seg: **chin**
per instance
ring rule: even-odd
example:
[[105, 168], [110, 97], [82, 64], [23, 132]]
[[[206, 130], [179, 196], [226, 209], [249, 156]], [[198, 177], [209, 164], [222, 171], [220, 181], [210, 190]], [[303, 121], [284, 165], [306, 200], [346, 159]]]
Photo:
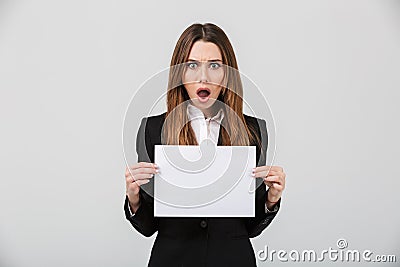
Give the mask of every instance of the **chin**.
[[195, 103], [196, 106], [202, 109], [206, 109], [212, 107], [213, 105], [216, 101], [216, 99], [211, 99], [211, 98], [206, 102], [201, 102], [196, 98], [191, 100]]

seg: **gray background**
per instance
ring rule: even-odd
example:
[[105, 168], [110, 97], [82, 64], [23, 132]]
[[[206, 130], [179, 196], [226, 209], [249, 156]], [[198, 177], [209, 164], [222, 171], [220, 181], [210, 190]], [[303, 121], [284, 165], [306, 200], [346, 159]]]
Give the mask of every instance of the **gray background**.
[[[145, 266], [154, 238], [145, 238], [138, 234], [123, 217], [123, 203], [125, 191], [122, 146], [122, 128], [124, 113], [134, 91], [150, 76], [168, 66], [175, 43], [183, 30], [194, 22], [214, 22], [225, 30], [233, 44], [241, 71], [250, 77], [261, 87], [269, 102], [276, 121], [277, 135], [276, 165], [283, 166], [287, 174], [287, 185], [279, 214], [261, 236], [252, 240], [256, 252], [264, 248], [292, 250], [336, 248], [337, 239], [346, 238], [350, 249], [370, 249], [376, 254], [396, 254], [399, 262], [400, 233], [399, 196], [399, 140], [400, 130], [398, 126], [400, 77], [400, 1], [263, 1], [262, 5], [251, 1], [234, 2], [230, 1], [165, 1], [161, 3], [150, 1], [4, 1], [0, 3], [0, 111], [1, 121], [0, 158], [1, 162], [0, 199], [0, 266]], [[260, 262], [259, 266], [271, 266], [271, 261]], [[399, 265], [386, 263], [380, 266]], [[294, 266], [303, 264], [290, 262]]]

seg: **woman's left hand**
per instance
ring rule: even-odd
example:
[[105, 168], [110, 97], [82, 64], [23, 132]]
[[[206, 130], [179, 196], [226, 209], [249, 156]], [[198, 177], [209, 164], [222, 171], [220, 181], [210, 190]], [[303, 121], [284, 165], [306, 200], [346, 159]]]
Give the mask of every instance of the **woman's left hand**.
[[283, 171], [283, 168], [278, 166], [260, 166], [253, 169], [253, 177], [258, 178], [263, 178], [265, 183], [269, 188], [267, 199], [267, 206], [269, 201], [272, 203], [277, 202], [280, 198], [285, 187], [285, 179], [286, 175]]

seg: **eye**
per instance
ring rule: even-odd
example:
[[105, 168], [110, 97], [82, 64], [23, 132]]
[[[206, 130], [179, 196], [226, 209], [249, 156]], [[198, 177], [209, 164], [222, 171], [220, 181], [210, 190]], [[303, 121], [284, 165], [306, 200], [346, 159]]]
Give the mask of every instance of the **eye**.
[[186, 65], [187, 67], [191, 69], [195, 69], [197, 67], [197, 63], [195, 62], [188, 62]]
[[218, 69], [221, 65], [218, 63], [214, 62], [210, 64], [210, 68], [213, 69]]

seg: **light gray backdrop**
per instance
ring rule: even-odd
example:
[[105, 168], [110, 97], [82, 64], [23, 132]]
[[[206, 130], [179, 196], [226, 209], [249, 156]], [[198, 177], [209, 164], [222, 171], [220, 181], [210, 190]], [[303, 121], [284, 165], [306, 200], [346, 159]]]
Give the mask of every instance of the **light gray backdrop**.
[[[241, 71], [250, 77], [261, 87], [269, 102], [276, 121], [277, 135], [276, 165], [283, 166], [287, 174], [287, 184], [279, 214], [261, 236], [252, 240], [255, 249], [296, 250], [337, 248], [336, 240], [346, 238], [349, 249], [370, 249], [376, 254], [396, 254], [397, 264], [384, 263], [380, 266], [396, 266], [400, 259], [399, 160], [400, 34], [400, 1], [177, 1], [42, 1], [2, 1], [0, 5], [0, 102], [1, 133], [0, 146], [0, 266], [10, 267], [31, 266], [146, 266], [154, 237], [146, 239], [136, 232], [124, 218], [123, 203], [125, 191], [122, 146], [122, 127], [124, 113], [134, 91], [150, 76], [168, 66], [175, 43], [183, 30], [194, 22], [213, 22], [225, 30], [233, 44]], [[283, 263], [267, 261], [258, 266], [269, 266]], [[305, 264], [289, 262], [293, 266]]]

